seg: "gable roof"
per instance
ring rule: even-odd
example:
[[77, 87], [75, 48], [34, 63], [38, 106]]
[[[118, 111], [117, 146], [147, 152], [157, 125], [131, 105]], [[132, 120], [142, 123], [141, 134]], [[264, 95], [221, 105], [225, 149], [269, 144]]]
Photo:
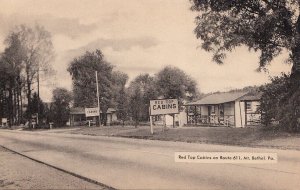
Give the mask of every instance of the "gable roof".
[[262, 93], [259, 93], [255, 94], [247, 94], [240, 98], [239, 100], [242, 101], [259, 101], [261, 99]]
[[230, 102], [232, 102], [238, 99], [247, 94], [247, 92], [226, 92], [224, 93], [217, 93], [209, 95], [197, 101], [186, 104], [187, 105], [212, 105], [225, 103]]

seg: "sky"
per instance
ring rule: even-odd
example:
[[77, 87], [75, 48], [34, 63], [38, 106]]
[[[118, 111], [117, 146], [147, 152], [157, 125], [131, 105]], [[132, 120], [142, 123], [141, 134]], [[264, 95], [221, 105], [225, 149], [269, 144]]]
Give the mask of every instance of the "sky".
[[257, 72], [259, 54], [250, 51], [245, 47], [236, 48], [233, 52], [228, 53], [223, 65], [218, 65], [212, 61], [212, 54], [200, 49], [201, 40], [197, 39], [193, 31], [196, 26], [194, 20], [197, 13], [189, 10], [191, 5], [189, 0], [73, 0], [0, 0], [0, 53], [4, 50], [5, 46], [3, 42], [7, 35], [16, 25], [25, 24], [31, 26], [38, 24], [44, 26], [52, 35], [55, 53], [55, 60], [51, 63], [56, 71], [56, 76], [44, 78], [41, 83], [41, 98], [45, 101], [50, 101], [52, 96], [52, 89], [56, 87], [62, 87], [72, 90], [72, 80], [67, 70], [68, 65], [74, 58], [83, 54], [86, 50], [93, 51], [99, 48], [103, 53], [106, 60], [114, 65], [116, 70], [128, 73], [129, 81], [134, 79], [138, 74], [147, 73], [153, 75], [167, 65], [175, 66], [183, 70], [197, 82], [199, 91], [205, 93], [220, 91], [226, 91], [252, 85], [260, 85], [269, 82], [270, 76], [278, 76], [282, 72], [289, 72], [292, 66], [284, 63], [288, 53], [284, 53], [278, 57], [267, 67], [268, 72]]

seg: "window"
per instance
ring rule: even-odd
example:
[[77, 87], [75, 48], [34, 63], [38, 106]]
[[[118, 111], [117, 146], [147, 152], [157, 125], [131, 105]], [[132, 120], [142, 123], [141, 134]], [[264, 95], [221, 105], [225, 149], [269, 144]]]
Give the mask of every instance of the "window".
[[252, 106], [251, 102], [246, 102], [246, 109], [248, 110], [252, 110]]
[[211, 114], [215, 114], [215, 106], [210, 106], [210, 112]]
[[224, 115], [224, 104], [221, 104], [219, 107], [220, 111], [219, 109], [220, 115]]

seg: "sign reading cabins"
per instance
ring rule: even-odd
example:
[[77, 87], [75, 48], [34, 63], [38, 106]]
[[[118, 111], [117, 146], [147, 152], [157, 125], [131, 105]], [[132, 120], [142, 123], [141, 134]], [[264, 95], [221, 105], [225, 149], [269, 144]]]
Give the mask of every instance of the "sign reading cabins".
[[160, 115], [171, 114], [175, 114], [179, 113], [178, 104], [178, 100], [176, 99], [165, 99], [161, 100], [150, 100], [150, 115]]
[[86, 117], [90, 117], [99, 116], [99, 110], [96, 106], [96, 108], [85, 108], [85, 113]]

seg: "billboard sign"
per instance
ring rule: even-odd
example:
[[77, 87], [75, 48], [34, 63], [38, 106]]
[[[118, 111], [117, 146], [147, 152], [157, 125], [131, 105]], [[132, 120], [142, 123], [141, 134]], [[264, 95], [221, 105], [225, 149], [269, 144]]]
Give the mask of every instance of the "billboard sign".
[[178, 100], [176, 99], [164, 99], [160, 100], [150, 100], [150, 115], [157, 115], [174, 114], [179, 113]]
[[85, 108], [85, 113], [86, 117], [90, 117], [99, 116], [99, 110], [96, 106], [96, 108]]

